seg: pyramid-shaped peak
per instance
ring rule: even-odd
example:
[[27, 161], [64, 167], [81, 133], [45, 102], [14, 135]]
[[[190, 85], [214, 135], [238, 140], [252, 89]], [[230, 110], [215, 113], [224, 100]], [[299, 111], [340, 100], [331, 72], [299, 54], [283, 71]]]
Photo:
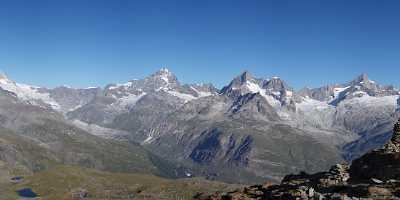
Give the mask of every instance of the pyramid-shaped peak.
[[162, 80], [164, 82], [168, 84], [173, 83], [177, 83], [177, 77], [168, 69], [164, 67], [162, 68], [150, 76], [150, 78], [158, 80]]
[[359, 75], [357, 79], [361, 82], [362, 81], [369, 81], [368, 75], [365, 73], [361, 73], [363, 74]]
[[252, 74], [248, 71], [246, 70], [242, 72], [241, 76], [244, 77], [248, 78], [252, 78]]
[[257, 79], [254, 79], [252, 75], [249, 71], [246, 70], [232, 80], [229, 85], [222, 88], [221, 92], [222, 94], [226, 94], [232, 91], [233, 90], [240, 90], [247, 87], [249, 84], [253, 85], [257, 85], [259, 84]]
[[237, 81], [241, 83], [245, 83], [245, 82], [253, 79], [253, 78], [252, 74], [248, 71], [247, 70], [243, 72], [239, 75], [239, 76], [235, 78], [235, 81]]
[[365, 73], [360, 74], [362, 75], [357, 76], [354, 80], [350, 82], [350, 85], [368, 84], [374, 84], [375, 82], [369, 79], [368, 75]]

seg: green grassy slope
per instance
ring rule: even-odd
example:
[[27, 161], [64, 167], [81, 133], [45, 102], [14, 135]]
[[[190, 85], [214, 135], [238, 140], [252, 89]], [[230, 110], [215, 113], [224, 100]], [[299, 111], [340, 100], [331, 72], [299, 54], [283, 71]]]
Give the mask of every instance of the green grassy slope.
[[22, 188], [30, 188], [34, 191], [39, 194], [42, 200], [68, 200], [72, 199], [72, 192], [81, 189], [88, 191], [88, 199], [128, 199], [129, 196], [132, 199], [155, 199], [160, 200], [183, 199], [191, 199], [198, 192], [230, 191], [235, 186], [217, 182], [213, 182], [200, 179], [189, 179], [171, 180], [158, 177], [152, 175], [103, 172], [102, 171], [74, 166], [66, 166], [64, 165], [55, 167], [49, 170], [42, 171], [28, 177], [21, 183], [13, 185], [9, 184], [3, 192], [3, 196], [8, 196], [9, 200], [17, 199], [15, 191]]

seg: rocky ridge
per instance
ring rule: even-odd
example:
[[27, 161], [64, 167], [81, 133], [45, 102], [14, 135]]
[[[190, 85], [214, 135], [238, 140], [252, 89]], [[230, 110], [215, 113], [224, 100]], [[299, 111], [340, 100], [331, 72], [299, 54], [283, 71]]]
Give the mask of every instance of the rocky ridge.
[[[321, 88], [295, 91], [280, 77], [258, 78], [246, 71], [232, 80], [229, 84], [220, 91], [210, 84], [184, 84], [168, 69], [164, 68], [142, 79], [133, 79], [121, 84], [111, 84], [103, 88], [93, 88], [77, 89], [64, 86], [53, 89], [49, 89], [16, 83], [5, 76], [0, 76], [0, 86], [5, 97], [11, 99], [0, 103], [0, 125], [17, 131], [42, 117], [50, 116], [93, 135], [109, 140], [128, 141], [131, 146], [141, 145], [150, 152], [171, 162], [190, 168], [190, 174], [225, 181], [245, 183], [253, 183], [262, 180], [280, 181], [285, 174], [305, 171], [312, 173], [328, 169], [332, 164], [357, 158], [371, 149], [381, 147], [390, 137], [392, 123], [400, 114], [399, 92], [392, 86], [382, 86], [371, 80], [364, 74], [347, 83], [331, 85]], [[242, 172], [240, 178], [230, 176], [231, 172]], [[10, 105], [4, 105], [9, 101], [17, 102]], [[35, 112], [27, 113], [27, 107]]]
[[273, 185], [269, 184], [252, 186], [242, 189], [227, 193], [216, 193], [211, 195], [199, 194], [195, 196], [195, 199], [202, 200], [248, 200], [252, 199], [263, 200], [355, 200], [393, 200], [400, 199], [400, 119], [394, 126], [392, 137], [390, 141], [381, 149], [374, 150], [355, 160], [351, 165], [343, 164], [338, 164], [332, 167], [329, 171], [312, 174], [302, 173], [295, 175], [289, 175], [284, 178], [280, 185]]

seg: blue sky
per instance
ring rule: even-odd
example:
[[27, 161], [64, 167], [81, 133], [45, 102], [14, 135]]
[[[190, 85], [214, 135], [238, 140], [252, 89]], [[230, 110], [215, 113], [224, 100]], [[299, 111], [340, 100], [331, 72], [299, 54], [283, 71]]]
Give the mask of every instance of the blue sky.
[[143, 77], [165, 66], [174, 72], [182, 82], [211, 82], [220, 87], [226, 84], [235, 76], [246, 69], [259, 77], [280, 76], [296, 88], [307, 86], [320, 86], [328, 83], [345, 82], [364, 72], [375, 80], [385, 84], [390, 83], [400, 87], [400, 1], [392, 0], [338, 0], [332, 1], [310, 0], [277, 0], [273, 1], [265, 0], [230, 1], [220, 0], [174, 0], [146, 1], [124, 0], [24, 0], [2, 1], [0, 9], [0, 68], [16, 81], [51, 87], [59, 85], [68, 85], [76, 87], [99, 86], [114, 82], [124, 82], [131, 79]]

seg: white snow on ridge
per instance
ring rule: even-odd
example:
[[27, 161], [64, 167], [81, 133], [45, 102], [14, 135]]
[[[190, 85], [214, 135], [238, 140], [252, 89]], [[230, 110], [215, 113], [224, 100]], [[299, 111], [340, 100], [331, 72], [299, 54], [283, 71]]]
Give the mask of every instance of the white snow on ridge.
[[330, 105], [329, 102], [331, 101], [320, 101], [307, 97], [303, 98], [302, 103], [296, 103], [296, 108], [297, 118], [298, 122], [303, 123], [306, 125], [311, 125], [311, 127], [318, 127], [329, 128], [335, 126], [335, 122], [338, 122], [338, 119], [344, 119], [344, 116], [350, 116], [348, 115], [357, 116], [363, 116], [363, 113], [367, 113], [372, 112], [377, 118], [382, 117], [383, 113], [390, 113], [394, 112], [397, 107], [397, 100], [399, 99], [399, 95], [388, 96], [378, 97], [371, 96], [363, 92], [355, 92], [352, 98], [345, 99], [337, 105]]
[[169, 84], [169, 80], [168, 75], [164, 74], [160, 76], [161, 79], [168, 84]]
[[365, 106], [379, 106], [390, 105], [396, 107], [397, 105], [397, 101], [399, 97], [399, 95], [387, 96], [380, 97], [376, 97], [370, 96], [365, 93], [366, 94], [360, 97], [357, 97], [345, 100], [344, 103], [349, 104], [359, 104]]
[[193, 95], [177, 92], [178, 91], [167, 90], [166, 92], [172, 95], [184, 100], [185, 102], [185, 103], [195, 99], [196, 99], [198, 98], [193, 96]]
[[88, 90], [91, 89], [98, 89], [100, 87], [89, 86], [91, 87], [89, 87], [84, 88]]
[[211, 92], [205, 92], [199, 91], [195, 88], [191, 86], [190, 88], [198, 94], [198, 97], [194, 96], [191, 94], [182, 93], [178, 91], [172, 90], [165, 88], [161, 88], [161, 90], [163, 90], [171, 95], [179, 98], [184, 100], [185, 103], [202, 97], [205, 97], [213, 95]]
[[171, 74], [171, 72], [166, 68], [162, 68], [160, 71], [161, 73], [159, 77], [166, 83], [167, 83], [168, 86], [169, 82], [170, 84], [169, 77]]
[[121, 84], [117, 84], [114, 86], [109, 87], [109, 90], [112, 90], [117, 89], [121, 87], [128, 88], [132, 86], [132, 82], [126, 82], [128, 83]]
[[198, 91], [199, 98], [200, 97], [212, 96], [213, 94], [210, 92], [206, 92]]
[[151, 142], [153, 138], [150, 134], [141, 144], [144, 145], [142, 144], [147, 144], [151, 143]]
[[142, 97], [146, 95], [146, 93], [144, 92], [138, 95], [133, 94], [129, 94], [126, 96], [119, 98], [116, 103], [111, 104], [113, 105], [115, 105], [125, 108], [129, 106], [134, 106]]
[[51, 98], [49, 93], [44, 93], [37, 91], [41, 88], [39, 87], [23, 84], [19, 84], [12, 81], [4, 77], [0, 78], [0, 87], [3, 89], [13, 93], [17, 95], [17, 97], [24, 101], [35, 100], [40, 100], [49, 105], [54, 109], [57, 110], [61, 109], [60, 105], [52, 98]]
[[331, 109], [335, 107], [331, 105], [324, 101], [320, 101], [307, 97], [306, 98], [305, 97], [301, 103], [297, 103], [296, 106], [297, 109], [302, 111], [305, 112], [309, 112], [312, 110], [316, 110], [323, 111], [327, 109]]
[[203, 97], [210, 96], [213, 94], [211, 92], [207, 92], [199, 91], [195, 88], [193, 86], [189, 87], [196, 92], [199, 96], [199, 97]]
[[257, 84], [250, 81], [247, 81], [246, 84], [247, 89], [252, 93], [258, 93], [266, 99], [269, 104], [276, 108], [281, 106], [281, 104], [278, 100], [271, 96], [266, 94], [266, 90], [262, 88]]
[[153, 142], [156, 138], [156, 136], [155, 136], [157, 131], [155, 129], [151, 129], [149, 133], [148, 132], [147, 137], [143, 142], [142, 140], [141, 145], [149, 144]]
[[359, 96], [363, 95], [367, 95], [367, 93], [363, 91], [358, 91], [351, 93], [354, 95], [359, 95]]
[[332, 105], [329, 105], [327, 101], [320, 101], [307, 97], [305, 97], [301, 103], [297, 103], [296, 106], [296, 110], [298, 123], [304, 123], [301, 125], [306, 125], [306, 126], [310, 125], [312, 127], [328, 127], [332, 126], [332, 122], [333, 122], [336, 110], [336, 107]]
[[248, 90], [252, 93], [260, 93], [261, 95], [265, 95], [266, 91], [265, 93], [265, 89], [263, 89], [257, 84], [250, 81], [246, 81], [246, 86]]
[[342, 88], [334, 88], [334, 97], [337, 98], [340, 94], [341, 93], [351, 87], [349, 86]]
[[29, 100], [33, 99], [37, 100], [41, 100], [45, 103], [50, 105], [52, 108], [57, 110], [61, 109], [61, 106], [52, 98], [51, 98], [49, 93], [42, 93], [38, 91], [39, 87], [35, 87], [23, 84], [16, 84], [18, 89], [20, 90], [16, 93], [18, 97], [19, 97], [24, 100]]

